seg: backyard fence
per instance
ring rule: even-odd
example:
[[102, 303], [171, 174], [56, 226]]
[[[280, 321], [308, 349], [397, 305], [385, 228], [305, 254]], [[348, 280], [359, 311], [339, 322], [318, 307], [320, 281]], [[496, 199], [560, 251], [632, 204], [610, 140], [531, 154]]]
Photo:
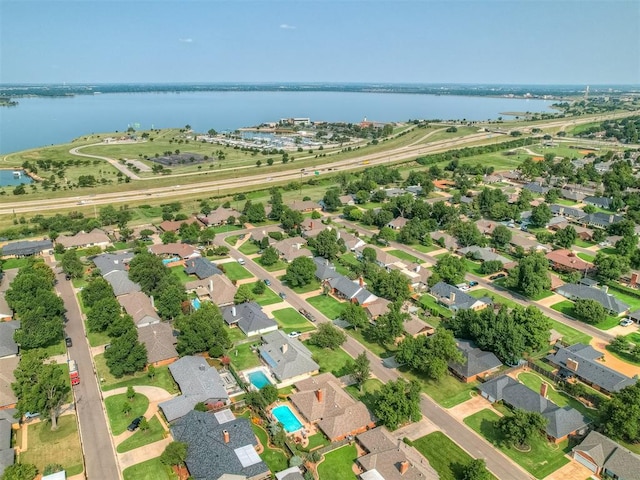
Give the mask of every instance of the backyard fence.
[[333, 442], [330, 444], [320, 449], [315, 450], [313, 450], [318, 452], [322, 455], [326, 455], [325, 454], [337, 449], [350, 443], [354, 439], [346, 438], [344, 439], [339, 441]]
[[553, 373], [542, 368], [529, 360], [527, 363], [527, 367], [539, 374], [547, 378], [553, 382], [554, 386], [568, 395], [580, 401], [580, 397], [593, 405], [598, 406], [602, 400], [600, 396], [586, 392], [582, 392], [577, 396], [570, 393], [562, 386], [567, 383], [565, 379]]

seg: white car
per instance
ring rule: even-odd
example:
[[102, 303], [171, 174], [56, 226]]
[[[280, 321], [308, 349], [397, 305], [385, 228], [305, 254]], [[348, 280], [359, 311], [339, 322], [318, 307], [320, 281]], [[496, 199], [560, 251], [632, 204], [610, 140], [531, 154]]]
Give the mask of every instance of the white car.
[[630, 319], [622, 319], [624, 320], [620, 321], [620, 326], [626, 327], [632, 325], [633, 323], [634, 322]]
[[288, 335], [289, 338], [296, 338], [300, 336], [301, 334], [300, 332], [294, 331], [292, 333], [291, 331]]

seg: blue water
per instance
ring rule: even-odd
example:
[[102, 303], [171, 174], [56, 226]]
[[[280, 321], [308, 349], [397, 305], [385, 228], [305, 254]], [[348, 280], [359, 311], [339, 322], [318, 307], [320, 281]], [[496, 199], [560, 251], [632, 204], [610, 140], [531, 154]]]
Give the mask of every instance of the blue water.
[[174, 258], [164, 259], [162, 261], [164, 265], [166, 265], [173, 262], [179, 261], [181, 259], [178, 257], [172, 257]]
[[203, 132], [213, 128], [219, 131], [230, 130], [291, 117], [309, 117], [313, 120], [358, 122], [365, 118], [375, 121], [405, 121], [409, 119], [456, 119], [479, 120], [495, 119], [504, 111], [531, 112], [550, 111], [551, 101], [500, 98], [401, 94], [337, 92], [191, 92], [187, 93], [147, 93], [88, 95], [60, 98], [35, 97], [18, 99], [19, 106], [0, 109], [0, 153], [6, 153], [53, 144], [64, 143], [91, 133], [122, 131], [139, 122], [141, 129], [192, 126], [196, 131]]
[[196, 298], [192, 300], [191, 303], [194, 309], [197, 310], [200, 308], [201, 304], [200, 300], [197, 298]]
[[271, 384], [264, 372], [260, 370], [247, 374], [252, 385], [254, 385], [257, 389], [261, 389], [266, 386]]
[[21, 176], [18, 177], [13, 175], [14, 170], [10, 170], [0, 169], [0, 187], [7, 186], [16, 186], [22, 184], [29, 184], [34, 181], [22, 170], [16, 170], [21, 172]]
[[288, 433], [292, 433], [297, 431], [303, 428], [302, 424], [287, 405], [283, 405], [277, 407], [272, 410], [272, 413], [276, 418], [284, 427], [285, 431]]

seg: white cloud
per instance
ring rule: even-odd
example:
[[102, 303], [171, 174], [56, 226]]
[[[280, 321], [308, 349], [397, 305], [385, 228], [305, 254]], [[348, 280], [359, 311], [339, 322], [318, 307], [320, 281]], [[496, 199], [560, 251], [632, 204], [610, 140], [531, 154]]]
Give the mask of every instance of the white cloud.
[[184, 43], [192, 43], [193, 41], [193, 39], [191, 38], [181, 38], [180, 37], [179, 42]]
[[281, 29], [290, 30], [296, 29], [296, 27], [291, 25], [285, 24], [281, 24], [280, 27]]

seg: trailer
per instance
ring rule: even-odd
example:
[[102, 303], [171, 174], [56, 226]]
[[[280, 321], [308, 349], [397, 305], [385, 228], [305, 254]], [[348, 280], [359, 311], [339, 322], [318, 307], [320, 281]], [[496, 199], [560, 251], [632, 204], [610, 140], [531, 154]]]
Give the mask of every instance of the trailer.
[[69, 361], [68, 359], [69, 373], [72, 386], [78, 385], [80, 382], [80, 378], [77, 366], [77, 363], [73, 360], [70, 359]]

